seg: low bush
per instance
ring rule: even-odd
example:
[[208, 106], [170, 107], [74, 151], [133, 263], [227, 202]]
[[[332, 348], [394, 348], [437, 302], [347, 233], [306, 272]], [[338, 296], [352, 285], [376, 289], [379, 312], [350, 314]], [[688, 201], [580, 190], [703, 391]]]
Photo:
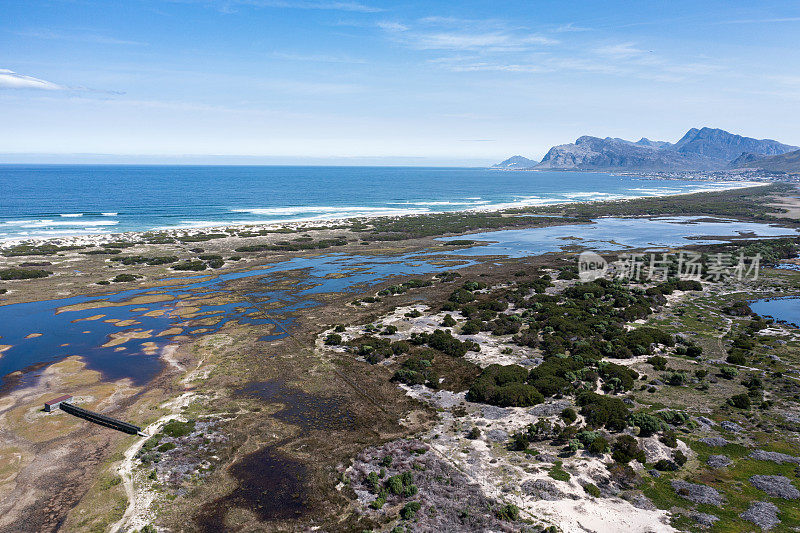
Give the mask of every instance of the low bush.
[[534, 387], [525, 383], [528, 373], [526, 369], [517, 365], [506, 365], [492, 364], [483, 370], [466, 393], [468, 401], [487, 403], [504, 407], [513, 406], [518, 406], [522, 407], [535, 405], [544, 401], [543, 395]]
[[0, 280], [23, 280], [30, 279], [45, 278], [53, 274], [52, 272], [46, 270], [36, 269], [6, 268], [8, 269], [0, 269]]
[[590, 427], [605, 427], [610, 430], [615, 431], [620, 431], [626, 427], [629, 414], [629, 410], [622, 400], [588, 391], [584, 391], [577, 396], [577, 402], [581, 407], [581, 413]]
[[324, 344], [326, 345], [333, 346], [340, 345], [342, 341], [341, 335], [334, 333], [330, 333], [325, 337]]
[[171, 437], [182, 437], [188, 435], [194, 431], [195, 423], [193, 420], [182, 422], [178, 420], [171, 420], [162, 427], [161, 432]]
[[643, 450], [638, 445], [638, 443], [635, 438], [629, 435], [621, 435], [616, 440], [612, 446], [612, 458], [615, 462], [622, 463], [628, 463], [633, 460], [637, 460], [644, 465], [646, 458]]
[[751, 405], [751, 400], [749, 395], [745, 393], [741, 393], [733, 396], [728, 399], [727, 403], [732, 406], [741, 409], [750, 409]]
[[111, 281], [115, 283], [127, 282], [131, 282], [136, 280], [139, 276], [131, 274], [118, 274], [118, 275], [114, 277]]

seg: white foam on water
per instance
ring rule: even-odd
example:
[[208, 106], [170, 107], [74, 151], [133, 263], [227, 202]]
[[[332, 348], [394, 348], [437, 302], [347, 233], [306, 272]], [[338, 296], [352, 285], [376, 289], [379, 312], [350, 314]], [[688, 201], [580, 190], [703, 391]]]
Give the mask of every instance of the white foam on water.
[[292, 206], [290, 207], [256, 208], [241, 208], [231, 209], [230, 212], [243, 213], [247, 213], [256, 215], [288, 216], [315, 213], [319, 213], [328, 216], [347, 214], [356, 212], [361, 213], [381, 213], [402, 214], [408, 211], [403, 209], [387, 207], [349, 206]]
[[64, 213], [66, 214], [62, 214], [58, 215], [61, 217], [68, 218], [78, 218], [83, 216], [83, 213]]

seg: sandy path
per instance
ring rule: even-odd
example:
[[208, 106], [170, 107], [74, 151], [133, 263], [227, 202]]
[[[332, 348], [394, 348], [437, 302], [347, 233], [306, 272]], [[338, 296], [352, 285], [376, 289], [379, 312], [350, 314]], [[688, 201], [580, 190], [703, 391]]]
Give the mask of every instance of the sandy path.
[[[121, 519], [110, 527], [110, 532], [115, 533], [138, 517], [140, 517], [146, 513], [153, 498], [140, 498], [134, 486], [133, 473], [134, 460], [136, 455], [150, 436], [158, 432], [163, 424], [170, 420], [175, 419], [183, 407], [188, 405], [196, 397], [195, 393], [187, 392], [178, 397], [163, 404], [162, 407], [167, 408], [170, 412], [148, 426], [143, 431], [144, 435], [125, 451], [123, 459], [118, 469], [128, 501], [128, 505]], [[133, 524], [137, 529], [145, 524]]]

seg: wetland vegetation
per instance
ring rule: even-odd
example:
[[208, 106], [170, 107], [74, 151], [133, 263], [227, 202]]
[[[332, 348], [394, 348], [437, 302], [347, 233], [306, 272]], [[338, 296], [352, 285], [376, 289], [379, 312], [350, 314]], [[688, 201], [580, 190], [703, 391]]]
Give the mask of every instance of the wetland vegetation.
[[[430, 237], [489, 229], [540, 228], [563, 223], [587, 222], [597, 215], [678, 214], [729, 218], [748, 208], [751, 220], [796, 226], [799, 222], [766, 205], [783, 184], [751, 189], [691, 195], [686, 202], [663, 199], [537, 207], [518, 212], [469, 213], [365, 219], [325, 228], [237, 229], [189, 234], [144, 234], [91, 246], [58, 244], [9, 246], [2, 251], [8, 271], [47, 272], [46, 277], [4, 277], [0, 292], [4, 305], [64, 298], [56, 313], [70, 335], [59, 342], [33, 331], [0, 340], [3, 358], [20, 357], [19, 347], [44, 343], [61, 358], [86, 346], [84, 359], [61, 359], [4, 379], [11, 392], [5, 424], [22, 459], [10, 471], [24, 474], [6, 490], [78, 487], [60, 491], [48, 513], [10, 507], [6, 517], [25, 512], [41, 530], [61, 520], [71, 530], [103, 530], [122, 519], [129, 529], [233, 529], [255, 524], [277, 531], [313, 527], [333, 531], [427, 530], [572, 531], [581, 520], [612, 521], [632, 530], [662, 529], [726, 531], [773, 523], [779, 528], [800, 527], [796, 496], [800, 458], [800, 388], [797, 371], [800, 333], [793, 325], [753, 313], [751, 301], [797, 294], [800, 272], [768, 267], [757, 280], [715, 279], [679, 280], [677, 262], [668, 264], [665, 279], [630, 283], [611, 277], [581, 282], [572, 250], [540, 256], [465, 258], [459, 250], [481, 244], [467, 235], [444, 244]], [[45, 417], [34, 410], [44, 397], [63, 390], [110, 414], [148, 426], [148, 439], [111, 435], [57, 415]], [[717, 254], [761, 254], [763, 267], [797, 259], [796, 237], [690, 246], [706, 267]], [[32, 447], [56, 453], [67, 448], [87, 465], [90, 478], [62, 464], [53, 476], [31, 471]], [[99, 372], [85, 362], [116, 361], [122, 369], [125, 360], [153, 363], [145, 379]], [[79, 339], [102, 339], [96, 353]], [[103, 293], [112, 287], [126, 296]], [[81, 434], [81, 450], [71, 447]]]

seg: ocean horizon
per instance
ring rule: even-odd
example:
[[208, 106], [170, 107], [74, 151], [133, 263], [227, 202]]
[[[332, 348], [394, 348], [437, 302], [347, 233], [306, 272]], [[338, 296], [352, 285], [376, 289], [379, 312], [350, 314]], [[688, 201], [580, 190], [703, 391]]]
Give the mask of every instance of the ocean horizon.
[[470, 210], [492, 210], [561, 203], [659, 196], [725, 189], [745, 185], [741, 183], [649, 178], [606, 173], [557, 171], [515, 172], [473, 167], [313, 166], [194, 165], [0, 165], [0, 241], [172, 229], [192, 229], [220, 226], [315, 221], [374, 216], [394, 216]]

